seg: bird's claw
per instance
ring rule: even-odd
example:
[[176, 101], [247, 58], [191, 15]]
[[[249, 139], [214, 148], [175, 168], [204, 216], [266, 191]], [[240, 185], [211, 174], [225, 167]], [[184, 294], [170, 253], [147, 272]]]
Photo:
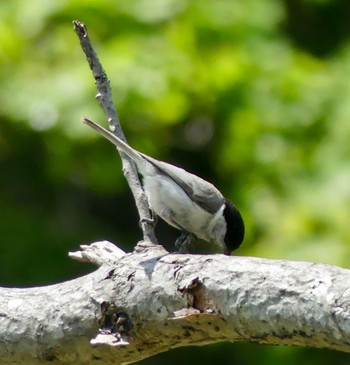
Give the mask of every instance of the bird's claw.
[[142, 217], [139, 222], [140, 229], [141, 227], [142, 229], [142, 224], [146, 223], [150, 224], [154, 227], [155, 227], [158, 221], [158, 217], [153, 210], [150, 210], [151, 216], [151, 218], [146, 217]]
[[194, 251], [194, 245], [196, 241], [196, 236], [192, 233], [190, 233], [186, 231], [182, 231], [181, 235], [176, 239], [175, 246], [178, 250], [178, 252], [183, 254], [190, 253]]

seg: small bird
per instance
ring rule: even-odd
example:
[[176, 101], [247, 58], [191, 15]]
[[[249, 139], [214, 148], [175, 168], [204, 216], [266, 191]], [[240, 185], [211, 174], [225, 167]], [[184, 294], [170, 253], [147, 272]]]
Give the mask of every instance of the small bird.
[[152, 211], [170, 225], [183, 232], [176, 242], [181, 252], [187, 252], [197, 237], [217, 245], [222, 253], [228, 255], [240, 246], [244, 238], [244, 223], [241, 215], [237, 208], [228, 200], [224, 198], [220, 191], [210, 183], [197, 176], [171, 164], [155, 159], [134, 149], [115, 135], [91, 120], [84, 118], [83, 122], [98, 132], [133, 159], [139, 172], [142, 176], [144, 190], [149, 202]]

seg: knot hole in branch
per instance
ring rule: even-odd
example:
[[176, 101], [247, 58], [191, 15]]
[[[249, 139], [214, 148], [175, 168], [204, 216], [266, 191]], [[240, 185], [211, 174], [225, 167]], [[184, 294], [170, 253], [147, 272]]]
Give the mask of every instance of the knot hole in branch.
[[105, 333], [113, 334], [117, 337], [123, 337], [128, 336], [130, 332], [133, 327], [132, 321], [131, 321], [129, 316], [126, 311], [121, 308], [116, 307], [115, 305], [108, 302], [103, 302], [101, 305], [101, 311], [102, 317], [99, 322], [100, 330]]

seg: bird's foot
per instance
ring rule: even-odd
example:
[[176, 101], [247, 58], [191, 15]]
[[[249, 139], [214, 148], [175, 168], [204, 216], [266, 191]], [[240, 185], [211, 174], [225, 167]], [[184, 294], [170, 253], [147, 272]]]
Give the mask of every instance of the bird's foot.
[[193, 233], [190, 233], [186, 231], [182, 231], [181, 235], [178, 237], [175, 243], [175, 247], [177, 248], [179, 253], [185, 254], [186, 253], [190, 253], [195, 251], [195, 247], [194, 246], [196, 242], [197, 238]]

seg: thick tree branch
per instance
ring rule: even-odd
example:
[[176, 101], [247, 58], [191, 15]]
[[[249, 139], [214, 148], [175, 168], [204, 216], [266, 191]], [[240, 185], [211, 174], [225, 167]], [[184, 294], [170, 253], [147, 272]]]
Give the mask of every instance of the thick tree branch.
[[[119, 249], [113, 249], [107, 244], [107, 250], [115, 251], [113, 266], [111, 260], [92, 274], [65, 283], [38, 288], [24, 289], [0, 288], [0, 356], [2, 364], [41, 364], [46, 363], [63, 364], [72, 363], [76, 365], [90, 363], [118, 364], [125, 362], [132, 362], [175, 347], [196, 344], [200, 345], [214, 342], [244, 340], [269, 344], [285, 344], [318, 347], [350, 352], [350, 271], [329, 265], [242, 257], [212, 256], [168, 254], [161, 246], [139, 245], [137, 253], [122, 255]], [[92, 257], [102, 257], [107, 243], [97, 244], [83, 249]], [[89, 343], [107, 343], [112, 346], [94, 346]], [[75, 258], [85, 254], [74, 253]]]
[[[86, 56], [89, 65], [94, 77], [96, 86], [98, 92], [96, 96], [107, 117], [111, 132], [123, 140], [127, 141], [122, 130], [116, 110], [112, 100], [112, 94], [110, 86], [110, 82], [94, 49], [89, 38], [86, 26], [82, 23], [75, 20], [73, 23], [74, 29], [80, 41], [81, 46]], [[142, 189], [134, 162], [125, 154], [121, 151], [119, 151], [122, 161], [124, 175], [129, 185], [135, 200], [136, 206], [138, 210], [141, 221], [141, 226], [143, 233], [144, 240], [157, 244], [157, 240], [154, 233], [154, 225], [151, 223], [152, 219], [150, 212], [147, 198]]]

